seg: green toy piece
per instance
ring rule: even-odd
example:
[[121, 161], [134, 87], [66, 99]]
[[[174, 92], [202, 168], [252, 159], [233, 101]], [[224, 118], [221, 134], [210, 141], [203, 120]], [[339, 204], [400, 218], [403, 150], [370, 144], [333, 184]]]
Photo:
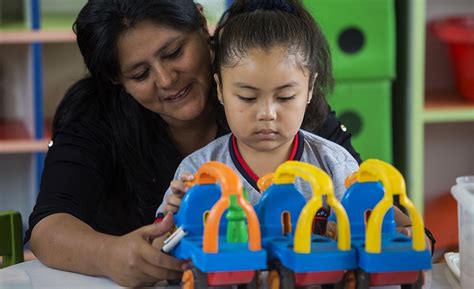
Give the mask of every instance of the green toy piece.
[[23, 256], [22, 224], [21, 217], [20, 213], [15, 211], [0, 211], [0, 254], [3, 258], [3, 262], [0, 264], [0, 268], [7, 267], [24, 261]]
[[239, 243], [248, 242], [248, 228], [246, 222], [246, 218], [245, 213], [242, 208], [238, 205], [237, 200], [237, 195], [230, 195], [230, 205], [227, 212], [226, 217], [228, 221], [227, 232], [227, 243]]

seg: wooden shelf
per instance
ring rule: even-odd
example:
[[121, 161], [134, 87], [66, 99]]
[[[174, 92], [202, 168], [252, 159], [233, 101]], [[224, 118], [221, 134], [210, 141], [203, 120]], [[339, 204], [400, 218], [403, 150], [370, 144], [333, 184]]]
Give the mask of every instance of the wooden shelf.
[[0, 44], [25, 44], [37, 42], [44, 43], [52, 43], [71, 42], [75, 42], [75, 34], [71, 31], [46, 31], [40, 30], [38, 31], [2, 31], [0, 34]]
[[0, 154], [22, 153], [47, 152], [49, 139], [36, 140], [31, 137], [24, 123], [20, 121], [2, 120], [0, 122]]
[[423, 118], [425, 123], [454, 122], [474, 121], [474, 101], [469, 101], [463, 98], [454, 92], [446, 91], [435, 91], [426, 93]]

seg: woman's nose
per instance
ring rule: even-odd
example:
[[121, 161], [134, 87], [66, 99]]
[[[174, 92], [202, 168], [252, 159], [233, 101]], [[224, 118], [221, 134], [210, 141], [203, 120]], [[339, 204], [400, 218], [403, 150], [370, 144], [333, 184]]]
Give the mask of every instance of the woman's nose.
[[271, 121], [276, 119], [277, 112], [276, 111], [276, 107], [274, 103], [270, 101], [266, 101], [258, 104], [259, 106], [258, 110], [257, 117], [259, 121]]
[[160, 88], [169, 88], [176, 80], [177, 76], [177, 72], [172, 69], [172, 67], [169, 67], [165, 65], [158, 64], [154, 66], [155, 74], [155, 82], [157, 87]]

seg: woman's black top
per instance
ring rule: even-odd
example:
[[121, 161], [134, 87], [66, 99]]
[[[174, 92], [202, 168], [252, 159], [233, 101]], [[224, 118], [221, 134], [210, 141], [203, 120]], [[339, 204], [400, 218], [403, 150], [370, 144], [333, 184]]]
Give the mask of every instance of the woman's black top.
[[[66, 213], [72, 215], [88, 224], [96, 231], [113, 235], [122, 235], [153, 222], [155, 212], [160, 203], [167, 188], [174, 175], [175, 170], [184, 157], [172, 146], [155, 148], [168, 156], [168, 161], [158, 165], [168, 169], [160, 170], [160, 174], [151, 179], [143, 179], [143, 187], [156, 193], [156, 197], [152, 200], [142, 200], [134, 190], [128, 188], [122, 171], [114, 160], [111, 128], [106, 119], [99, 113], [84, 113], [78, 119], [55, 131], [50, 147], [45, 160], [40, 189], [36, 204], [32, 213], [29, 218], [29, 228], [25, 237], [26, 242], [30, 239], [32, 229], [40, 220], [49, 215], [57, 213]], [[341, 129], [341, 125], [333, 111], [328, 116], [321, 130], [318, 134], [343, 146], [360, 162], [360, 158], [350, 143], [351, 134]], [[217, 138], [227, 132], [225, 128], [219, 127]], [[171, 143], [167, 135], [162, 136]]]

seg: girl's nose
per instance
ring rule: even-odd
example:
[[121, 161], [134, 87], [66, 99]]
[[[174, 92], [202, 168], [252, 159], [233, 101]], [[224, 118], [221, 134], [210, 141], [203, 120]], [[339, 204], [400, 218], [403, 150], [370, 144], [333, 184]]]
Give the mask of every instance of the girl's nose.
[[258, 110], [257, 117], [259, 121], [271, 121], [276, 119], [276, 114], [277, 116], [275, 104], [271, 101], [263, 101], [265, 102], [258, 103], [259, 107]]

